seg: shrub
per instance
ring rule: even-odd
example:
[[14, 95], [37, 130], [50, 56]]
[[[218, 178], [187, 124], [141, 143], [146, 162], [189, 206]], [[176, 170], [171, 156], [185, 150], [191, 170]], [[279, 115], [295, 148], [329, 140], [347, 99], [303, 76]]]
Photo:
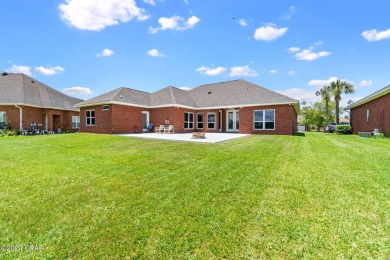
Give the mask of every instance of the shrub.
[[3, 130], [4, 133], [6, 130], [10, 129], [10, 121], [6, 115], [4, 113], [2, 120], [2, 122], [0, 124], [0, 130]]
[[350, 134], [352, 133], [352, 129], [350, 125], [337, 125], [336, 127], [336, 131], [334, 132], [341, 134]]
[[18, 135], [17, 131], [13, 130], [1, 130], [0, 128], [0, 137], [9, 136], [16, 136]]
[[379, 133], [373, 136], [373, 137], [377, 139], [385, 139], [386, 138], [384, 134], [383, 133]]
[[6, 135], [9, 136], [17, 136], [17, 132], [14, 130], [7, 130]]

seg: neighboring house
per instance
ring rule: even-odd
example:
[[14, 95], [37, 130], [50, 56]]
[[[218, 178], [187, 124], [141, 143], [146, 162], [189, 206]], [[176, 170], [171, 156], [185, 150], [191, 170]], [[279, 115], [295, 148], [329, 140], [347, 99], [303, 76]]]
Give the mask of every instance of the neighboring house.
[[371, 132], [375, 129], [378, 129], [382, 132], [387, 136], [390, 136], [390, 85], [346, 107], [346, 109], [350, 110], [350, 120], [353, 132], [355, 135], [359, 132]]
[[297, 115], [300, 106], [298, 101], [243, 80], [234, 80], [232, 81], [203, 85], [188, 91], [169, 86], [154, 93], [149, 93], [122, 87], [94, 98], [82, 102], [76, 105], [80, 110], [80, 131], [96, 133], [125, 133], [146, 131], [149, 122], [153, 122], [155, 127], [164, 124], [174, 125], [174, 129], [176, 133], [199, 131], [204, 132], [233, 132], [251, 134], [283, 134], [290, 135], [297, 132]]
[[79, 109], [73, 106], [83, 100], [68, 96], [54, 89], [47, 86], [32, 78], [20, 73], [2, 73], [0, 76], [0, 124], [4, 125], [4, 114], [9, 121], [11, 129], [20, 130], [25, 130], [36, 129], [49, 131], [66, 130], [70, 132], [78, 131], [80, 122]]

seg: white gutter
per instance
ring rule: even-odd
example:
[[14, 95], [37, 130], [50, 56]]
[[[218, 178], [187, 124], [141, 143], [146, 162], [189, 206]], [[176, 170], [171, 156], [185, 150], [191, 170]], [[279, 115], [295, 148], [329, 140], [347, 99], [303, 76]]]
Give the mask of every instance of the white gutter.
[[195, 107], [179, 104], [167, 104], [151, 106], [149, 105], [142, 105], [131, 103], [122, 102], [116, 101], [107, 101], [105, 102], [100, 102], [85, 104], [80, 105], [76, 104], [76, 107], [82, 108], [83, 107], [97, 106], [101, 105], [114, 104], [128, 106], [144, 108], [149, 109], [159, 108], [174, 107], [178, 107], [190, 109], [195, 110], [202, 110], [223, 109], [229, 109], [241, 107], [265, 106], [280, 105], [293, 105], [297, 106], [298, 109], [299, 107], [299, 103], [298, 101], [294, 102], [289, 102], [271, 103], [255, 104], [257, 103], [251, 104], [239, 104], [225, 105], [209, 107]]
[[357, 101], [353, 103], [345, 108], [347, 110], [360, 106], [371, 101], [381, 97], [389, 93], [390, 93], [390, 85], [377, 91], [368, 96]]
[[17, 105], [14, 106], [18, 108], [19, 108], [20, 112], [20, 131], [24, 130], [23, 129], [23, 122], [22, 118], [23, 114], [23, 108]]

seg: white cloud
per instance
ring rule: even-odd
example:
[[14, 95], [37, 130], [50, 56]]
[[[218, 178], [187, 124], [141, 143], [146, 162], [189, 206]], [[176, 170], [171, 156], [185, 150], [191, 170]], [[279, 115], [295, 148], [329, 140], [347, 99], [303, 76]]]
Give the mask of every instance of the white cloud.
[[196, 70], [202, 74], [203, 74], [211, 76], [215, 76], [220, 75], [226, 72], [227, 70], [227, 69], [223, 67], [211, 68], [202, 66]]
[[[308, 86], [312, 86], [317, 87], [318, 90], [324, 86], [330, 85], [330, 83], [335, 81], [339, 79], [339, 78], [333, 76], [328, 79], [324, 80], [312, 80], [308, 82]], [[339, 80], [347, 82], [349, 83], [353, 85], [354, 85], [354, 82], [345, 79], [341, 79]]]
[[339, 78], [335, 77], [330, 77], [329, 79], [323, 80], [312, 80], [308, 82], [309, 87], [310, 86], [313, 86], [319, 88], [320, 88], [324, 86], [330, 85], [330, 83], [337, 80]]
[[321, 97], [316, 96], [315, 91], [302, 89], [298, 88], [291, 88], [293, 89], [281, 90], [276, 91], [276, 92], [289, 97], [300, 101], [304, 100], [308, 102], [316, 102], [321, 101]]
[[250, 68], [248, 67], [250, 66], [240, 66], [236, 67], [231, 67], [230, 70], [231, 70], [229, 75], [230, 77], [234, 77], [247, 76], [254, 77], [258, 75], [257, 71]]
[[164, 54], [160, 52], [156, 49], [151, 49], [153, 50], [150, 50], [146, 53], [149, 55], [153, 57], [165, 57], [165, 54]]
[[[248, 66], [238, 66], [236, 67], [231, 67], [230, 69], [230, 73], [227, 75], [230, 77], [236, 77], [245, 76], [254, 77], [258, 75], [257, 71], [252, 69]], [[196, 70], [202, 74], [203, 74], [211, 76], [215, 76], [223, 74], [227, 72], [227, 68], [223, 67], [211, 68], [203, 66], [199, 68]]]
[[186, 24], [186, 28], [185, 26], [186, 29], [191, 28], [200, 21], [200, 18], [199, 18], [195, 16], [191, 16], [188, 20]]
[[273, 74], [277, 74], [279, 72], [276, 70], [269, 70], [269, 73]]
[[245, 27], [246, 25], [247, 27], [247, 21], [244, 19], [240, 19], [238, 22], [240, 25]]
[[255, 32], [254, 37], [257, 40], [270, 41], [275, 40], [280, 37], [284, 35], [287, 32], [288, 28], [282, 28], [278, 29], [275, 25], [271, 24], [257, 28]]
[[143, 2], [151, 5], [155, 6], [156, 4], [154, 0], [143, 0]]
[[192, 90], [191, 89], [193, 88], [187, 87], [180, 87], [178, 88], [186, 91]]
[[312, 51], [313, 48], [308, 48], [310, 49], [303, 50], [294, 54], [295, 58], [299, 60], [303, 60], [312, 61], [322, 57], [328, 56], [332, 53], [330, 52], [322, 51], [317, 53]]
[[379, 32], [375, 29], [363, 31], [361, 35], [368, 41], [378, 41], [390, 38], [390, 28], [384, 31], [379, 31]]
[[363, 87], [364, 87], [368, 86], [373, 85], [373, 81], [371, 80], [363, 80], [361, 81], [360, 81], [359, 85]]
[[323, 87], [326, 86], [330, 85], [330, 83], [335, 81], [339, 79], [339, 80], [344, 81], [353, 85], [355, 85], [355, 83], [351, 81], [344, 79], [340, 79], [336, 77], [330, 77], [329, 79], [323, 80], [312, 80], [308, 82], [308, 85], [311, 86], [316, 87], [317, 91], [318, 90]]
[[321, 41], [317, 41], [313, 44], [316, 46], [324, 45], [323, 44], [323, 42]]
[[53, 75], [58, 74], [64, 71], [65, 69], [59, 66], [54, 67], [46, 68], [42, 66], [38, 66], [40, 67], [36, 67], [35, 70], [37, 72], [44, 75]]
[[96, 57], [108, 57], [113, 55], [114, 53], [115, 52], [109, 49], [104, 49], [104, 50], [96, 55]]
[[184, 0], [184, 2], [187, 6], [190, 2], [189, 0]]
[[185, 21], [186, 20], [182, 17], [178, 16], [173, 16], [170, 18], [163, 17], [159, 18], [158, 22], [161, 26], [156, 28], [150, 27], [149, 28], [149, 32], [152, 33], [156, 33], [159, 31], [171, 30], [172, 31], [180, 31], [189, 29], [194, 27], [200, 20], [201, 19], [196, 16], [192, 16]]
[[99, 31], [108, 26], [116, 25], [120, 22], [126, 23], [134, 18], [140, 21], [146, 20], [149, 16], [144, 9], [137, 7], [135, 0], [65, 0], [67, 3], [60, 4], [59, 8], [61, 12], [61, 19], [67, 23], [79, 29], [86, 30]]
[[292, 70], [291, 70], [287, 72], [287, 75], [292, 76], [296, 74], [296, 72]]
[[288, 52], [292, 53], [296, 53], [296, 52], [300, 51], [300, 48], [298, 47], [290, 47], [288, 50]]
[[292, 5], [289, 7], [289, 14], [284, 17], [285, 20], [287, 20], [291, 19], [292, 15], [292, 14], [296, 12], [296, 7]]
[[22, 73], [28, 76], [31, 76], [32, 75], [31, 71], [31, 67], [28, 66], [24, 66], [12, 65], [12, 67], [6, 70], [7, 72], [14, 73]]
[[74, 87], [68, 88], [64, 88], [62, 91], [67, 94], [80, 95], [86, 95], [94, 93], [89, 88], [77, 86], [76, 86]]

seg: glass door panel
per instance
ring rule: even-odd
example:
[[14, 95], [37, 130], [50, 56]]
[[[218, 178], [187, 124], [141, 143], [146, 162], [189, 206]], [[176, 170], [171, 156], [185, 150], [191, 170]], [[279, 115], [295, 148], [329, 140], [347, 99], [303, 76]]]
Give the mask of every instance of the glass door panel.
[[234, 113], [232, 112], [228, 112], [228, 125], [227, 129], [231, 131], [235, 130], [234, 129]]

